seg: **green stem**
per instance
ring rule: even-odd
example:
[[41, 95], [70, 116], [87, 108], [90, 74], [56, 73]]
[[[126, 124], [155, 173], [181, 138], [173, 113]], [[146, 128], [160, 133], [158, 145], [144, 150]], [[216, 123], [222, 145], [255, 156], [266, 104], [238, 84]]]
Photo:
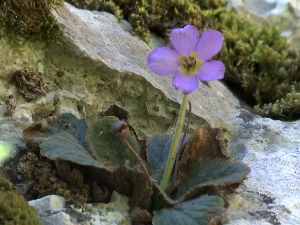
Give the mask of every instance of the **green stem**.
[[173, 140], [171, 151], [169, 156], [168, 163], [163, 176], [162, 181], [160, 185], [163, 190], [164, 190], [167, 188], [172, 171], [175, 161], [178, 145], [184, 122], [185, 115], [187, 103], [188, 103], [188, 95], [184, 95], [183, 101], [181, 107], [176, 129], [175, 136]]

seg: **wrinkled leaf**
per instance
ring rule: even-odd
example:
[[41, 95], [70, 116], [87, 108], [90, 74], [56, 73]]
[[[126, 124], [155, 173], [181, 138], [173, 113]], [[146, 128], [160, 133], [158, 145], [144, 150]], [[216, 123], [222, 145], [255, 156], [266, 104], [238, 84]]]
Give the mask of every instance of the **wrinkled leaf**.
[[171, 208], [166, 208], [154, 213], [154, 217], [153, 224], [156, 225], [176, 224], [193, 225], [207, 225], [217, 221], [224, 215], [225, 209], [223, 208], [224, 204], [223, 200], [221, 198], [214, 196], [201, 196], [203, 197], [190, 201], [181, 203]]
[[172, 199], [162, 190], [158, 184], [154, 183], [153, 184], [153, 194], [151, 202], [152, 204], [151, 208], [154, 210], [161, 210], [159, 209], [170, 207], [176, 205], [178, 202]]
[[242, 163], [238, 162], [232, 162], [228, 160], [217, 160], [207, 163], [199, 163], [195, 164], [181, 185], [178, 190], [178, 198], [183, 198], [184, 200], [188, 200], [193, 198], [198, 195], [203, 193], [207, 188], [214, 187], [219, 187], [217, 188], [228, 186], [234, 184], [239, 183], [249, 174], [250, 170], [248, 166]]
[[92, 158], [87, 152], [82, 145], [80, 145], [76, 139], [69, 133], [64, 131], [57, 134], [53, 135], [49, 138], [45, 142], [41, 144], [41, 155], [42, 155], [52, 160], [64, 160], [75, 163], [80, 165], [91, 166], [99, 168], [104, 168], [103, 164]]
[[[90, 148], [96, 158], [105, 165], [121, 166], [124, 165], [127, 160], [129, 160], [131, 168], [138, 165], [138, 164], [134, 156], [127, 148], [124, 144], [117, 141], [109, 134], [110, 130], [112, 126], [118, 119], [114, 117], [107, 117], [100, 120], [93, 124], [88, 133], [88, 140]], [[128, 138], [128, 141], [135, 150], [138, 153], [138, 145], [135, 137], [132, 136]]]
[[158, 184], [162, 178], [165, 168], [169, 156], [171, 145], [172, 145], [173, 135], [161, 135], [155, 137], [150, 141], [148, 155], [149, 153], [149, 162], [151, 174], [151, 176]]
[[[151, 177], [159, 184], [161, 180], [166, 166], [169, 155], [171, 148], [173, 139], [173, 135], [159, 135], [150, 140], [148, 153], [149, 157], [149, 162], [151, 174]], [[179, 143], [180, 146], [182, 139], [183, 135], [182, 134]], [[185, 139], [185, 143], [189, 138], [189, 134]]]
[[60, 132], [65, 131], [74, 136], [78, 143], [80, 143], [88, 152], [89, 150], [88, 145], [86, 141], [87, 135], [87, 124], [85, 119], [80, 119], [76, 118], [73, 114], [67, 113], [68, 114], [63, 114], [57, 117], [48, 118], [47, 120], [40, 123], [35, 124], [23, 130], [23, 135], [24, 139], [32, 145], [36, 144], [39, 145], [49, 137], [54, 134], [56, 134]]
[[204, 163], [212, 161], [216, 159], [231, 159], [231, 157], [227, 150], [227, 145], [222, 132], [219, 128], [214, 128], [207, 127], [203, 128], [199, 128], [195, 133], [188, 143], [181, 157], [178, 172], [180, 180], [183, 180], [195, 163]]
[[[66, 166], [70, 162], [75, 165], [79, 165], [82, 169], [84, 167], [87, 172], [87, 174], [91, 180], [95, 180], [102, 184], [108, 184], [108, 180], [111, 178], [115, 168], [113, 167], [106, 167], [102, 164], [96, 160], [85, 150], [83, 146], [79, 144], [77, 140], [70, 134], [65, 131], [57, 134], [53, 135], [41, 144], [41, 155], [53, 160], [60, 165], [57, 169], [59, 174], [64, 176], [70, 183], [76, 182], [78, 186], [79, 180], [83, 180], [79, 183], [82, 183], [86, 177], [79, 178], [78, 173], [74, 175], [75, 169], [70, 174], [71, 168], [61, 167], [63, 162]], [[59, 171], [60, 168], [63, 171]]]

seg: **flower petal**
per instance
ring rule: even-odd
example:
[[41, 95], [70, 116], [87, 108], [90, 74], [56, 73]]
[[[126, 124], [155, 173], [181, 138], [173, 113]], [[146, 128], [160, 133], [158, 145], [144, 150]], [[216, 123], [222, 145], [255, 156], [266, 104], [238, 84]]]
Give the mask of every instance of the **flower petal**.
[[172, 83], [176, 90], [182, 89], [183, 94], [189, 94], [197, 89], [199, 85], [199, 82], [195, 76], [189, 76], [182, 73], [181, 72], [177, 72], [173, 78]]
[[183, 28], [175, 29], [174, 28], [170, 34], [171, 42], [174, 47], [179, 54], [184, 56], [189, 57], [191, 53], [195, 52], [197, 45], [199, 41], [199, 32], [197, 28], [191, 25], [188, 25]]
[[200, 80], [203, 81], [208, 82], [216, 80], [223, 79], [225, 71], [225, 67], [223, 63], [220, 61], [207, 61], [209, 62], [204, 62], [202, 66], [200, 68], [195, 76]]
[[221, 33], [217, 31], [211, 30], [212, 31], [207, 31], [204, 33], [202, 35], [196, 48], [196, 50], [198, 58], [199, 59], [204, 62], [210, 59], [214, 56], [219, 53], [222, 48], [224, 38], [222, 34]]
[[147, 63], [151, 70], [156, 73], [160, 75], [168, 75], [173, 74], [178, 71], [181, 64], [179, 56], [177, 52], [167, 47], [162, 47], [156, 49], [149, 54], [147, 58]]

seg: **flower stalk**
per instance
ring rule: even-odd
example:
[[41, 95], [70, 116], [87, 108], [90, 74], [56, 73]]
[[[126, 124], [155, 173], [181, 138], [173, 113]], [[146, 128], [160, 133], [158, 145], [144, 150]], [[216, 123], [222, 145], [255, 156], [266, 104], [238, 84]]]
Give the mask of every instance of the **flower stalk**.
[[118, 141], [125, 144], [126, 146], [134, 156], [142, 169], [148, 180], [150, 185], [152, 185], [152, 181], [147, 168], [143, 161], [135, 151], [128, 141], [127, 138], [130, 136], [129, 125], [127, 122], [121, 120], [116, 122], [112, 125], [110, 132], [111, 136], [115, 138]]
[[124, 143], [130, 151], [135, 157], [140, 166], [141, 167], [149, 182], [149, 185], [152, 185], [152, 181], [147, 169], [145, 164], [144, 164], [142, 160], [135, 151], [127, 140], [124, 140]]
[[167, 165], [163, 176], [162, 181], [160, 185], [163, 190], [164, 190], [167, 188], [171, 175], [173, 167], [175, 162], [178, 145], [182, 131], [185, 117], [187, 104], [188, 102], [188, 94], [184, 95], [183, 101], [181, 105], [179, 116], [176, 127], [175, 135], [173, 141], [169, 157]]

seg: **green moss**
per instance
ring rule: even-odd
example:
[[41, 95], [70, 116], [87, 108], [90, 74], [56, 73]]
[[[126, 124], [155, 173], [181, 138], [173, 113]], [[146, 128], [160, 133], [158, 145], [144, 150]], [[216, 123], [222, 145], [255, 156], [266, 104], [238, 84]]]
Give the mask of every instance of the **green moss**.
[[13, 46], [17, 47], [21, 47], [24, 43], [24, 41], [31, 41], [40, 40], [44, 41], [48, 44], [52, 42], [62, 42], [62, 32], [59, 26], [54, 19], [51, 14], [51, 9], [57, 4], [63, 4], [63, 0], [24, 0], [20, 1], [16, 0], [2, 0], [0, 3], [0, 36], [6, 39], [7, 42]]
[[125, 18], [131, 23], [134, 29], [132, 34], [140, 36], [148, 44], [150, 37], [150, 30], [155, 31], [168, 38], [168, 34], [171, 28], [185, 25], [186, 24], [192, 24], [199, 28], [202, 26], [200, 13], [201, 11], [201, 7], [206, 8], [222, 6], [225, 6], [225, 1], [219, 0], [154, 0], [150, 1], [142, 0], [92, 0], [88, 1], [78, 0], [66, 0], [70, 3], [76, 6], [76, 7], [93, 10], [104, 10], [115, 14], [118, 19]]
[[282, 100], [278, 100], [273, 104], [266, 104], [261, 108], [257, 106], [254, 107], [255, 112], [261, 115], [265, 116], [269, 116], [280, 119], [285, 119], [289, 120], [293, 118], [299, 118], [300, 116], [300, 92], [294, 93], [288, 93], [285, 98], [280, 99]]
[[27, 201], [25, 200], [23, 196], [19, 195], [16, 191], [12, 190], [10, 185], [6, 180], [4, 177], [0, 177], [0, 224], [7, 225], [17, 225], [21, 224], [32, 225], [38, 225], [42, 224], [38, 219], [36, 210], [32, 207], [28, 205]]
[[[3, 176], [3, 175], [0, 174], [0, 191], [12, 190], [12, 184], [6, 180]], [[0, 173], [2, 173], [1, 170]]]

